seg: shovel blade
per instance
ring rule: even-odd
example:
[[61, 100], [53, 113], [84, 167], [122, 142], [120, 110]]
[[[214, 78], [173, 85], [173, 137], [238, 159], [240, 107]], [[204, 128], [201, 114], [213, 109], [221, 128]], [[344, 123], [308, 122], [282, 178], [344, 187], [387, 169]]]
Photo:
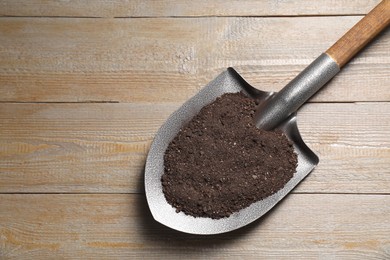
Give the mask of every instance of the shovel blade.
[[249, 84], [232, 68], [228, 68], [206, 86], [197, 94], [186, 102], [176, 111], [171, 115], [158, 131], [151, 146], [146, 162], [145, 171], [145, 189], [147, 201], [151, 212], [155, 220], [171, 228], [185, 233], [206, 235], [223, 233], [235, 230], [248, 224], [256, 220], [265, 214], [281, 200], [300, 182], [312, 171], [319, 161], [318, 157], [307, 146], [303, 141], [299, 132], [296, 121], [296, 113], [293, 114], [276, 128], [284, 132], [284, 133], [293, 144], [294, 149], [298, 156], [298, 165], [295, 173], [292, 179], [278, 192], [239, 211], [234, 213], [227, 218], [215, 219], [185, 215], [183, 212], [178, 212], [166, 200], [162, 190], [161, 177], [164, 172], [164, 154], [169, 144], [177, 134], [181, 128], [185, 125], [206, 105], [212, 102], [218, 97], [226, 93], [233, 93], [241, 91], [251, 98], [257, 99], [260, 103], [265, 102], [276, 93], [260, 91]]

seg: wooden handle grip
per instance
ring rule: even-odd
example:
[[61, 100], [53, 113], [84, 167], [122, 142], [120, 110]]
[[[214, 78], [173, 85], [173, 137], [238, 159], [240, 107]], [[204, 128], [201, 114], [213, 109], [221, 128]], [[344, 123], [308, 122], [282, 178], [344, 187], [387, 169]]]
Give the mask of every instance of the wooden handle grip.
[[383, 0], [361, 20], [344, 35], [332, 46], [325, 52], [334, 59], [341, 69], [350, 59], [378, 34], [390, 24], [390, 0]]

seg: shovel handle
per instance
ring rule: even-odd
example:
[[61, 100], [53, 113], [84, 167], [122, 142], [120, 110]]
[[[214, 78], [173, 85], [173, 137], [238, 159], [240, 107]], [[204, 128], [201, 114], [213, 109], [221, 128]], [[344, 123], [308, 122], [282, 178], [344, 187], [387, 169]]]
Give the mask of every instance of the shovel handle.
[[323, 53], [290, 82], [283, 89], [273, 96], [258, 109], [255, 116], [256, 126], [265, 130], [271, 130], [278, 126], [301, 107], [304, 103], [338, 73], [343, 66], [357, 53], [380, 32], [386, 28], [390, 22], [390, 0], [384, 0], [379, 4], [342, 37], [324, 53]]
[[384, 0], [380, 3], [353, 27], [345, 34], [334, 44], [325, 52], [339, 65], [340, 69], [357, 53], [380, 32], [387, 27], [390, 23], [390, 0]]

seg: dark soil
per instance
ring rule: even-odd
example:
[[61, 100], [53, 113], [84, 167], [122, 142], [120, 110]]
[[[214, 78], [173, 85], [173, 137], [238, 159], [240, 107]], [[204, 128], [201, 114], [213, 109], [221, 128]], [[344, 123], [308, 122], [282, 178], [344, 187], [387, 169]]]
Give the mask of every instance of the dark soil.
[[253, 119], [257, 104], [254, 99], [246, 97], [243, 93], [228, 93], [218, 98], [212, 103], [204, 107], [187, 125], [183, 127], [167, 148], [164, 158], [165, 169], [162, 178], [163, 192], [168, 202], [175, 207], [177, 212], [182, 211], [186, 214], [196, 217], [207, 217], [215, 219], [223, 218], [273, 194], [282, 188], [292, 178], [297, 166], [297, 156], [294, 152], [292, 145], [285, 135], [280, 132], [274, 131], [268, 132], [255, 127]]

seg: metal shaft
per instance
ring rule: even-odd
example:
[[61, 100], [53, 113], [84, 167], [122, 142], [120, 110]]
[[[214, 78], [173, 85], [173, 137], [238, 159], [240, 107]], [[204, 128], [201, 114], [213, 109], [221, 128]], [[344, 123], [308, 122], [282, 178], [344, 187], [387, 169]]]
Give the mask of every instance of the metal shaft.
[[312, 96], [331, 79], [340, 71], [340, 69], [336, 62], [329, 56], [325, 52], [316, 59], [297, 76], [280, 91], [272, 97], [260, 108], [258, 110], [256, 114], [256, 123], [257, 127], [267, 130], [272, 130], [285, 120], [289, 116], [296, 111]]

